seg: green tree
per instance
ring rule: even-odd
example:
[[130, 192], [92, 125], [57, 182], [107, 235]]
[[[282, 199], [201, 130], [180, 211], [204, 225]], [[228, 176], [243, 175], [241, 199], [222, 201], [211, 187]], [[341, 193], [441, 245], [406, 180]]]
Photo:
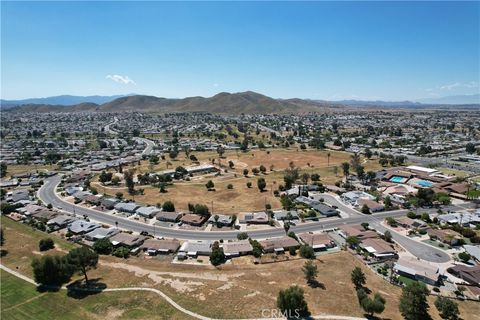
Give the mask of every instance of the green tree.
[[386, 209], [388, 209], [392, 207], [392, 205], [391, 198], [388, 196], [387, 195], [384, 199], [384, 205]]
[[385, 308], [385, 299], [378, 293], [376, 293], [373, 299], [367, 296], [363, 297], [360, 301], [360, 304], [363, 310], [371, 316], [372, 316], [376, 313], [379, 314], [383, 312]]
[[0, 246], [3, 246], [5, 242], [4, 229], [2, 228], [0, 228]]
[[300, 250], [299, 250], [301, 257], [308, 259], [315, 259], [315, 254], [314, 250], [311, 246], [307, 245], [302, 245], [301, 247], [300, 245]]
[[247, 188], [251, 188], [252, 186], [252, 182], [248, 181], [246, 184]]
[[47, 255], [39, 258], [34, 257], [31, 264], [33, 271], [34, 276], [34, 280], [38, 283], [44, 285], [60, 285], [69, 281], [72, 275], [73, 275], [74, 269], [64, 258], [57, 255]]
[[283, 314], [288, 318], [294, 318], [305, 317], [310, 314], [308, 308], [307, 302], [305, 301], [303, 289], [297, 286], [293, 286], [291, 287], [280, 291], [277, 298], [277, 306]]
[[133, 194], [135, 193], [134, 186], [135, 186], [133, 178], [134, 176], [134, 171], [135, 170], [131, 169], [123, 172], [124, 176], [125, 183], [127, 187], [129, 194]]
[[7, 164], [4, 162], [0, 162], [0, 178], [2, 178], [6, 176], [7, 172]]
[[366, 277], [364, 273], [361, 269], [360, 267], [356, 267], [352, 270], [351, 275], [351, 280], [357, 290], [358, 289], [363, 288], [363, 287], [366, 283]]
[[343, 173], [345, 177], [348, 177], [350, 168], [350, 164], [347, 162], [343, 162], [341, 165]]
[[225, 260], [225, 256], [222, 248], [220, 248], [218, 241], [215, 241], [212, 246], [212, 251], [210, 255], [210, 261], [212, 265], [216, 266], [224, 262]]
[[94, 242], [93, 247], [94, 251], [98, 253], [99, 254], [103, 254], [107, 255], [111, 254], [111, 253], [113, 249], [113, 245], [109, 239], [107, 238], [101, 238], [103, 239], [99, 239]]
[[205, 185], [208, 191], [212, 190], [214, 188], [214, 184], [212, 180], [209, 180]]
[[458, 304], [452, 300], [445, 297], [438, 296], [435, 302], [435, 306], [439, 312], [442, 319], [451, 320], [455, 320], [459, 319], [459, 313]]
[[399, 309], [401, 313], [406, 320], [419, 320], [430, 319], [428, 312], [429, 306], [427, 301], [427, 297], [429, 293], [429, 291], [426, 286], [422, 283], [418, 282], [410, 282], [407, 286], [403, 288], [402, 293], [400, 300]]
[[361, 241], [357, 238], [359, 237], [354, 236], [350, 236], [346, 238], [346, 242], [349, 246], [353, 248], [357, 246], [360, 242]]
[[371, 213], [369, 208], [367, 204], [364, 204], [361, 209], [361, 212], [364, 214], [369, 214]]
[[471, 255], [469, 253], [465, 252], [460, 252], [458, 255], [458, 256], [462, 262], [466, 263], [471, 259]]
[[130, 249], [126, 247], [121, 246], [113, 250], [112, 255], [113, 255], [120, 258], [125, 258], [125, 259], [129, 257], [130, 253]]
[[47, 238], [45, 239], [41, 239], [39, 242], [39, 250], [42, 251], [46, 251], [54, 248], [55, 247], [54, 242], [51, 238]]
[[237, 234], [237, 239], [240, 240], [244, 240], [248, 239], [249, 236], [248, 235], [246, 232], [241, 232]]
[[165, 201], [162, 206], [162, 210], [166, 212], [175, 212], [175, 207], [173, 202], [171, 201]]
[[260, 191], [260, 192], [264, 192], [266, 186], [266, 182], [264, 178], [259, 178], [257, 181], [257, 186]]
[[392, 235], [390, 231], [388, 230], [386, 231], [385, 231], [384, 235], [385, 241], [390, 242], [392, 242]]
[[317, 265], [311, 260], [307, 260], [302, 268], [302, 270], [303, 272], [308, 284], [311, 284], [315, 282], [317, 277], [318, 273]]
[[79, 272], [84, 275], [86, 284], [88, 284], [88, 280], [87, 271], [93, 268], [96, 268], [98, 261], [98, 254], [92, 250], [86, 247], [76, 248], [71, 250], [66, 256], [68, 263], [75, 267], [75, 271]]

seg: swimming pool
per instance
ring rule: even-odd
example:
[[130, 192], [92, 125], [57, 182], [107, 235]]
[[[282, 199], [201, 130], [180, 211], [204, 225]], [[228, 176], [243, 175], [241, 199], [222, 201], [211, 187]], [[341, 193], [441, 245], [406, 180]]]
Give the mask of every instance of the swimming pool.
[[389, 180], [392, 182], [397, 183], [401, 183], [405, 181], [405, 178], [400, 176], [394, 176]]
[[424, 180], [420, 180], [416, 183], [422, 187], [427, 188], [432, 186], [433, 184], [432, 182]]

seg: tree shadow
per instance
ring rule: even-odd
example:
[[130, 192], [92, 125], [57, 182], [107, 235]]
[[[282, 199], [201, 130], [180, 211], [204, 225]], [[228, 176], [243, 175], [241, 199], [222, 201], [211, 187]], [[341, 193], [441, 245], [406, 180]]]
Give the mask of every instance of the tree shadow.
[[67, 296], [76, 299], [83, 299], [91, 295], [100, 293], [108, 287], [104, 282], [100, 282], [101, 278], [89, 279], [88, 285], [82, 281], [84, 280], [78, 280], [68, 285], [67, 286]]
[[310, 287], [316, 289], [314, 288], [319, 288], [323, 290], [326, 290], [326, 288], [324, 284], [316, 280], [313, 280], [308, 283], [308, 284]]
[[50, 292], [56, 292], [60, 291], [60, 290], [62, 286], [60, 285], [47, 285], [41, 284], [36, 287], [37, 292], [41, 293]]

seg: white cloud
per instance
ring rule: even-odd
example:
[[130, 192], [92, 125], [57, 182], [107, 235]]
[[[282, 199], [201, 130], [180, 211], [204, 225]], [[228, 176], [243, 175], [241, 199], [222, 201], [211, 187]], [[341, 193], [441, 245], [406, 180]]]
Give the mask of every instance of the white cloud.
[[106, 78], [118, 83], [127, 84], [131, 84], [136, 85], [135, 81], [134, 81], [127, 76], [115, 75], [107, 75]]
[[472, 81], [468, 83], [463, 83], [457, 82], [450, 84], [443, 85], [438, 88], [441, 90], [449, 90], [449, 91], [456, 88], [474, 88], [478, 87], [478, 83], [474, 81]]

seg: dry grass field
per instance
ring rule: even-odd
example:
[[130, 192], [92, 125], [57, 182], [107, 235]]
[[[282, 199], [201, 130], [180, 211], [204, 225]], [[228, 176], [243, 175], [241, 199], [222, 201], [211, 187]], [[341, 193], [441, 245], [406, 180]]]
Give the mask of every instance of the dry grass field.
[[18, 174], [32, 173], [46, 171], [52, 171], [57, 169], [57, 165], [36, 165], [30, 164], [32, 165], [8, 165], [7, 170], [7, 175], [5, 176], [9, 177]]
[[[236, 166], [220, 176], [208, 175], [194, 177], [189, 181], [176, 182], [167, 188], [168, 193], [160, 193], [158, 189], [148, 186], [142, 186], [145, 190], [144, 195], [136, 195], [134, 200], [140, 203], [155, 205], [169, 200], [174, 202], [177, 210], [187, 210], [189, 203], [202, 203], [214, 208], [214, 212], [229, 214], [255, 210], [264, 210], [266, 203], [271, 204], [273, 209], [281, 208], [279, 198], [274, 196], [273, 192], [283, 183], [283, 171], [292, 164], [299, 169], [300, 173], [307, 172], [320, 174], [322, 184], [332, 184], [341, 179], [342, 172], [340, 167], [341, 163], [351, 160], [347, 152], [308, 150], [304, 151], [295, 149], [271, 149], [267, 150], [257, 150], [246, 152], [227, 151], [221, 160], [216, 152], [198, 152], [194, 153], [201, 163], [211, 163], [212, 159], [226, 169], [230, 160]], [[152, 166], [146, 161], [142, 161], [140, 165], [135, 166], [137, 173], [153, 172], [166, 169], [166, 161], [171, 162], [170, 168], [192, 165], [182, 152], [176, 160], [162, 160], [158, 165]], [[134, 198], [127, 195], [126, 188], [105, 188], [96, 183], [97, 190], [113, 196], [118, 192], [122, 192], [129, 200]], [[374, 170], [380, 167], [376, 160], [364, 160], [365, 170]], [[265, 192], [260, 192], [257, 187], [257, 181], [262, 176], [266, 181], [267, 187]], [[265, 166], [268, 171], [264, 174], [253, 175], [251, 170], [261, 165]], [[215, 185], [215, 191], [207, 191], [205, 185], [208, 180], [212, 180]], [[244, 168], [249, 170], [248, 176], [244, 177], [243, 172]], [[334, 172], [335, 165], [339, 169], [336, 176]], [[251, 182], [252, 188], [247, 188], [247, 182]], [[228, 189], [229, 184], [233, 185], [233, 189]]]
[[[170, 263], [169, 259], [160, 259], [141, 256], [122, 259], [109, 256], [101, 256], [97, 269], [89, 271], [89, 277], [105, 284], [110, 288], [139, 286], [154, 287], [163, 291], [184, 307], [203, 315], [219, 318], [240, 318], [261, 316], [261, 310], [275, 308], [277, 293], [283, 288], [296, 284], [304, 288], [309, 308], [313, 314], [326, 314], [362, 316], [362, 311], [358, 304], [354, 288], [350, 280], [350, 272], [356, 266], [360, 266], [367, 275], [367, 287], [374, 292], [380, 292], [387, 300], [386, 309], [381, 315], [383, 319], [401, 319], [398, 309], [398, 300], [401, 293], [401, 289], [387, 283], [347, 252], [342, 252], [321, 256], [315, 261], [319, 270], [318, 281], [324, 286], [316, 288], [309, 287], [306, 283], [301, 268], [305, 260], [301, 259], [283, 262], [255, 265], [251, 257], [242, 257], [220, 267], [177, 264]], [[7, 255], [1, 260], [3, 264], [22, 273], [31, 276], [29, 267], [32, 257], [41, 254], [37, 251], [38, 239], [47, 235], [2, 217], [2, 225], [5, 229]], [[480, 320], [480, 302], [459, 302], [462, 319]], [[109, 302], [109, 314], [115, 314], [115, 307], [120, 310], [129, 309], [134, 296], [130, 293], [110, 295], [118, 303]], [[184, 318], [168, 309], [159, 308], [158, 305], [164, 305], [163, 299], [148, 296], [149, 306], [141, 303], [142, 314], [148, 312], [149, 307], [157, 311], [160, 318], [164, 312], [177, 318]], [[59, 245], [59, 254], [72, 245], [55, 237], [55, 243]], [[433, 296], [430, 300], [430, 313], [434, 319], [440, 319], [433, 305]], [[103, 295], [108, 293], [101, 293], [95, 301], [104, 303]], [[62, 304], [67, 304], [71, 298], [75, 303], [74, 298], [62, 297]], [[81, 279], [80, 275], [71, 280]]]

